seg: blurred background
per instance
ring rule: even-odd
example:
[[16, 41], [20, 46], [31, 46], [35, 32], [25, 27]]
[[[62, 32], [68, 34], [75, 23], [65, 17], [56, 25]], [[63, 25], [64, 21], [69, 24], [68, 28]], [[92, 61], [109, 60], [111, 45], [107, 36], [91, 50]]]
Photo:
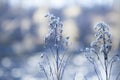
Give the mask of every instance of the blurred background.
[[[82, 80], [83, 75], [87, 75], [90, 73], [88, 67], [87, 69], [88, 64], [85, 64], [85, 59], [79, 55], [80, 54], [75, 51], [77, 51], [81, 48], [89, 47], [91, 41], [95, 39], [94, 35], [94, 31], [93, 27], [97, 22], [102, 21], [106, 22], [110, 27], [110, 31], [112, 34], [113, 46], [112, 51], [113, 55], [118, 53], [119, 55], [120, 53], [120, 4], [120, 0], [0, 0], [0, 80], [45, 80], [40, 78], [39, 65], [38, 66], [39, 61], [40, 53], [45, 51], [44, 46], [44, 38], [45, 36], [48, 32], [48, 28], [49, 28], [47, 20], [44, 16], [49, 12], [57, 16], [62, 20], [64, 25], [63, 30], [64, 30], [63, 35], [65, 36], [69, 35], [70, 37], [70, 41], [71, 45], [69, 48], [78, 55], [74, 58], [72, 62], [78, 68], [80, 73], [77, 77], [79, 77], [79, 80]], [[65, 79], [71, 80], [70, 76], [78, 69], [73, 70], [75, 71], [70, 71], [65, 77]], [[93, 80], [97, 80], [94, 76], [90, 75], [89, 78]], [[68, 69], [67, 70], [75, 67], [71, 65]], [[115, 68], [116, 71], [120, 70], [119, 68]]]

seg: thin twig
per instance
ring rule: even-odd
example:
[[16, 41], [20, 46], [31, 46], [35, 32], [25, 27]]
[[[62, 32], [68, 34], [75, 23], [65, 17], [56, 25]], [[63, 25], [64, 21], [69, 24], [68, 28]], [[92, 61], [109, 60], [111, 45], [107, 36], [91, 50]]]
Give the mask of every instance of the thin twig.
[[59, 70], [60, 71], [62, 67], [62, 63], [64, 62], [65, 58], [65, 51], [62, 57], [62, 59], [60, 59]]
[[97, 54], [98, 60], [102, 66], [103, 69], [105, 70], [105, 69], [101, 60], [98, 54], [96, 53], [95, 52], [96, 56]]
[[116, 79], [114, 80], [118, 80], [120, 75], [120, 71], [117, 75]]
[[46, 56], [48, 63], [48, 64], [50, 71], [51, 74], [53, 79], [54, 80], [53, 71], [51, 65], [49, 61], [50, 61], [47, 55]]
[[76, 72], [73, 77], [73, 80], [77, 80], [75, 79], [76, 77]]
[[114, 62], [112, 61], [110, 65], [109, 76], [109, 80], [110, 80], [111, 76], [112, 69], [113, 65]]
[[55, 54], [52, 48], [50, 47], [49, 49], [52, 54], [55, 60]]
[[40, 68], [42, 68], [43, 72], [45, 75], [47, 79], [48, 80], [49, 80], [49, 78], [45, 69], [43, 65], [39, 64]]
[[65, 65], [64, 63], [62, 68], [61, 66], [60, 75], [60, 80], [62, 80], [64, 71], [66, 67], [66, 66], [68, 63], [68, 62], [72, 55], [72, 52], [66, 59], [65, 61]]
[[[92, 58], [89, 59], [88, 57], [86, 56], [87, 59], [88, 59], [89, 62], [93, 64], [95, 72], [98, 78], [98, 80], [100, 80], [100, 77], [96, 68], [94, 61]], [[90, 59], [91, 59], [91, 60]], [[91, 61], [92, 60], [92, 61]]]
[[84, 76], [84, 80], [87, 80], [86, 76]]

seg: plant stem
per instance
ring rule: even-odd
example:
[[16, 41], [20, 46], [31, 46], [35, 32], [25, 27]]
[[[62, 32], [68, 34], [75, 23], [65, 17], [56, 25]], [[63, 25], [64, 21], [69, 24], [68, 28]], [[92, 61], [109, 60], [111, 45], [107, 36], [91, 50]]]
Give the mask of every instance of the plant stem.
[[118, 79], [120, 75], [120, 72], [119, 72], [115, 80], [119, 80]]
[[94, 53], [97, 55], [98, 59], [98, 60], [100, 63], [103, 69], [104, 69], [105, 71], [104, 66], [98, 54], [99, 53]]
[[[104, 55], [104, 62], [105, 68], [106, 80], [108, 80], [108, 73], [107, 66], [108, 56], [106, 52], [106, 43], [105, 34], [103, 33], [103, 43], [104, 47], [103, 45], [104, 49], [104, 53], [103, 51]], [[103, 32], [106, 32], [105, 31], [104, 26], [103, 28]], [[102, 24], [102, 26], [103, 26], [103, 25]]]
[[107, 60], [105, 60], [105, 70], [106, 76], [106, 80], [108, 80], [108, 76], [107, 65]]
[[64, 79], [63, 78], [63, 76], [67, 63], [68, 65], [68, 62], [70, 59], [72, 55], [72, 53], [66, 58], [65, 62], [62, 63], [62, 66], [60, 70], [60, 80]]
[[58, 37], [57, 29], [57, 25], [54, 26], [56, 26], [55, 29], [55, 39], [56, 51], [56, 62], [57, 74], [56, 73], [57, 77], [57, 80], [59, 80], [59, 62], [58, 64], [59, 57], [59, 53], [58, 44], [57, 35]]
[[109, 76], [109, 80], [110, 80], [111, 76], [112, 69], [113, 65], [114, 62], [112, 61], [110, 65]]
[[48, 61], [48, 65], [50, 70], [50, 74], [52, 75], [52, 79], [54, 80], [53, 71], [51, 66], [50, 61], [47, 55], [46, 56], [46, 57]]
[[[100, 76], [98, 72], [98, 69], [97, 69], [98, 67], [96, 67], [96, 65], [95, 65], [95, 61], [91, 58], [90, 59], [86, 56], [87, 60], [91, 63], [93, 64], [94, 67], [94, 69], [97, 76], [98, 77], [98, 80], [102, 80], [100, 79]], [[91, 60], [90, 59], [91, 59]], [[91, 60], [92, 60], [92, 61]]]

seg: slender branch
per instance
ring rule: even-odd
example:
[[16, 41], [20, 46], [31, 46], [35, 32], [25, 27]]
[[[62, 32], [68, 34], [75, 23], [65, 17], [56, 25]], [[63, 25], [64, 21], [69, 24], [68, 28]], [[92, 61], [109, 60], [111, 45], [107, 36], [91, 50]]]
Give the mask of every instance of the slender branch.
[[89, 80], [85, 77], [87, 76], [84, 76], [84, 80]]
[[95, 71], [97, 74], [99, 80], [100, 80], [100, 77], [97, 70], [97, 66], [96, 68], [94, 61], [93, 63]]
[[57, 23], [55, 26], [55, 39], [56, 51], [56, 63], [57, 75], [57, 80], [59, 80], [59, 61], [58, 63], [59, 59], [59, 51], [58, 44], [57, 35], [58, 37], [57, 28]]
[[98, 70], [99, 76], [101, 79], [102, 80], [103, 80], [100, 70], [96, 62], [94, 60], [94, 64], [97, 70]]
[[120, 75], [120, 71], [117, 75], [116, 79], [114, 80], [118, 80]]
[[95, 52], [96, 56], [97, 54], [98, 60], [102, 66], [103, 69], [105, 70], [105, 69], [101, 60], [98, 54], [96, 53]]
[[65, 52], [62, 57], [62, 59], [60, 59], [59, 70], [60, 71], [62, 67], [62, 65], [65, 59]]
[[[98, 78], [98, 80], [101, 80], [97, 70], [97, 67], [95, 66], [94, 60], [92, 58], [89, 59], [87, 56], [86, 57], [90, 63], [92, 63], [94, 67], [95, 72]], [[91, 60], [90, 60], [91, 59]], [[92, 60], [92, 61], [91, 60]]]
[[51, 52], [54, 58], [55, 64], [53, 61], [53, 68], [54, 66], [55, 73], [57, 76], [57, 71], [55, 67], [56, 59], [55, 53], [54, 52], [52, 48], [50, 47], [49, 49]]
[[75, 79], [76, 77], [76, 72], [73, 77], [73, 80], [77, 80]]
[[110, 80], [111, 76], [112, 69], [113, 65], [114, 62], [112, 61], [110, 65], [109, 76], [108, 80], [109, 79]]
[[48, 63], [48, 64], [50, 71], [51, 76], [52, 75], [53, 80], [54, 80], [53, 71], [51, 65], [49, 61], [50, 61], [47, 55], [46, 56]]
[[66, 58], [65, 63], [65, 65], [63, 62], [63, 67], [61, 67], [60, 74], [60, 80], [62, 80], [64, 71], [66, 67], [66, 66], [68, 63], [68, 62], [72, 55], [72, 53]]
[[55, 60], [55, 54], [52, 48], [50, 47], [49, 49], [52, 54]]
[[45, 69], [43, 65], [39, 64], [40, 68], [44, 71], [43, 72], [45, 75], [47, 79], [48, 80], [49, 80], [49, 78]]
[[47, 79], [48, 80], [49, 80], [47, 73], [45, 70], [44, 66], [43, 69], [45, 75]]
[[107, 65], [107, 61], [105, 60], [104, 62], [105, 66], [105, 70], [106, 76], [106, 80], [108, 80], [108, 76]]

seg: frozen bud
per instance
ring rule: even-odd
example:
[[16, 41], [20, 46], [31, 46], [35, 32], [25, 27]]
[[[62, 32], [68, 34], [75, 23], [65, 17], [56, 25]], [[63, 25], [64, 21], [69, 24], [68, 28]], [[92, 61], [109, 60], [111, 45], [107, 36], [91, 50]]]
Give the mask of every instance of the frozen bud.
[[107, 45], [106, 47], [108, 50], [109, 52], [112, 48], [112, 45]]
[[39, 64], [40, 70], [41, 72], [44, 68], [44, 67], [40, 62]]
[[90, 52], [93, 53], [95, 53], [95, 49], [94, 48], [90, 48]]
[[50, 19], [54, 21], [55, 17], [53, 14], [50, 14]]
[[52, 33], [48, 33], [45, 37], [44, 39], [45, 43], [45, 44], [49, 42], [50, 36], [51, 38]]
[[85, 53], [86, 57], [93, 59], [94, 57], [94, 52], [90, 51], [92, 50], [88, 48], [86, 48], [86, 52]]
[[69, 37], [69, 36], [67, 36], [66, 38], [68, 41]]
[[95, 35], [95, 37], [99, 36], [100, 34], [100, 32], [97, 32]]
[[94, 42], [91, 42], [91, 47], [97, 46], [97, 42], [96, 41], [92, 41]]
[[99, 40], [103, 38], [103, 35], [99, 35], [97, 38], [97, 40]]
[[69, 40], [68, 42], [69, 38], [69, 37], [66, 37], [64, 40], [65, 46], [69, 46], [68, 45]]
[[106, 41], [111, 44], [112, 42], [110, 38]]
[[88, 48], [86, 48], [86, 51], [89, 52], [91, 50]]
[[103, 33], [105, 34], [109, 37], [107, 38], [111, 38], [111, 34], [107, 31]]
[[42, 52], [40, 55], [40, 58], [43, 58], [44, 56], [44, 54]]
[[59, 25], [61, 27], [63, 27], [63, 23], [61, 21]]
[[59, 45], [55, 44], [53, 45], [56, 47]]
[[109, 26], [105, 23], [104, 22], [100, 22], [95, 25], [95, 30], [96, 28], [99, 32], [101, 29], [109, 30]]
[[59, 23], [60, 19], [58, 16], [56, 19]]
[[80, 52], [83, 52], [85, 50], [81, 49], [80, 48]]
[[105, 44], [101, 45], [100, 50], [99, 50], [101, 53], [104, 52], [104, 45]]
[[47, 40], [48, 36], [44, 36], [46, 37], [44, 39], [46, 44]]
[[59, 38], [58, 36], [57, 41], [60, 41], [60, 37]]
[[113, 57], [113, 62], [115, 62], [120, 61], [120, 56], [118, 55], [117, 55]]
[[61, 29], [60, 32], [61, 33], [64, 31]]
[[68, 46], [68, 41], [66, 41], [65, 44], [65, 46]]
[[47, 17], [51, 16], [50, 15], [50, 13], [48, 13], [44, 16]]

